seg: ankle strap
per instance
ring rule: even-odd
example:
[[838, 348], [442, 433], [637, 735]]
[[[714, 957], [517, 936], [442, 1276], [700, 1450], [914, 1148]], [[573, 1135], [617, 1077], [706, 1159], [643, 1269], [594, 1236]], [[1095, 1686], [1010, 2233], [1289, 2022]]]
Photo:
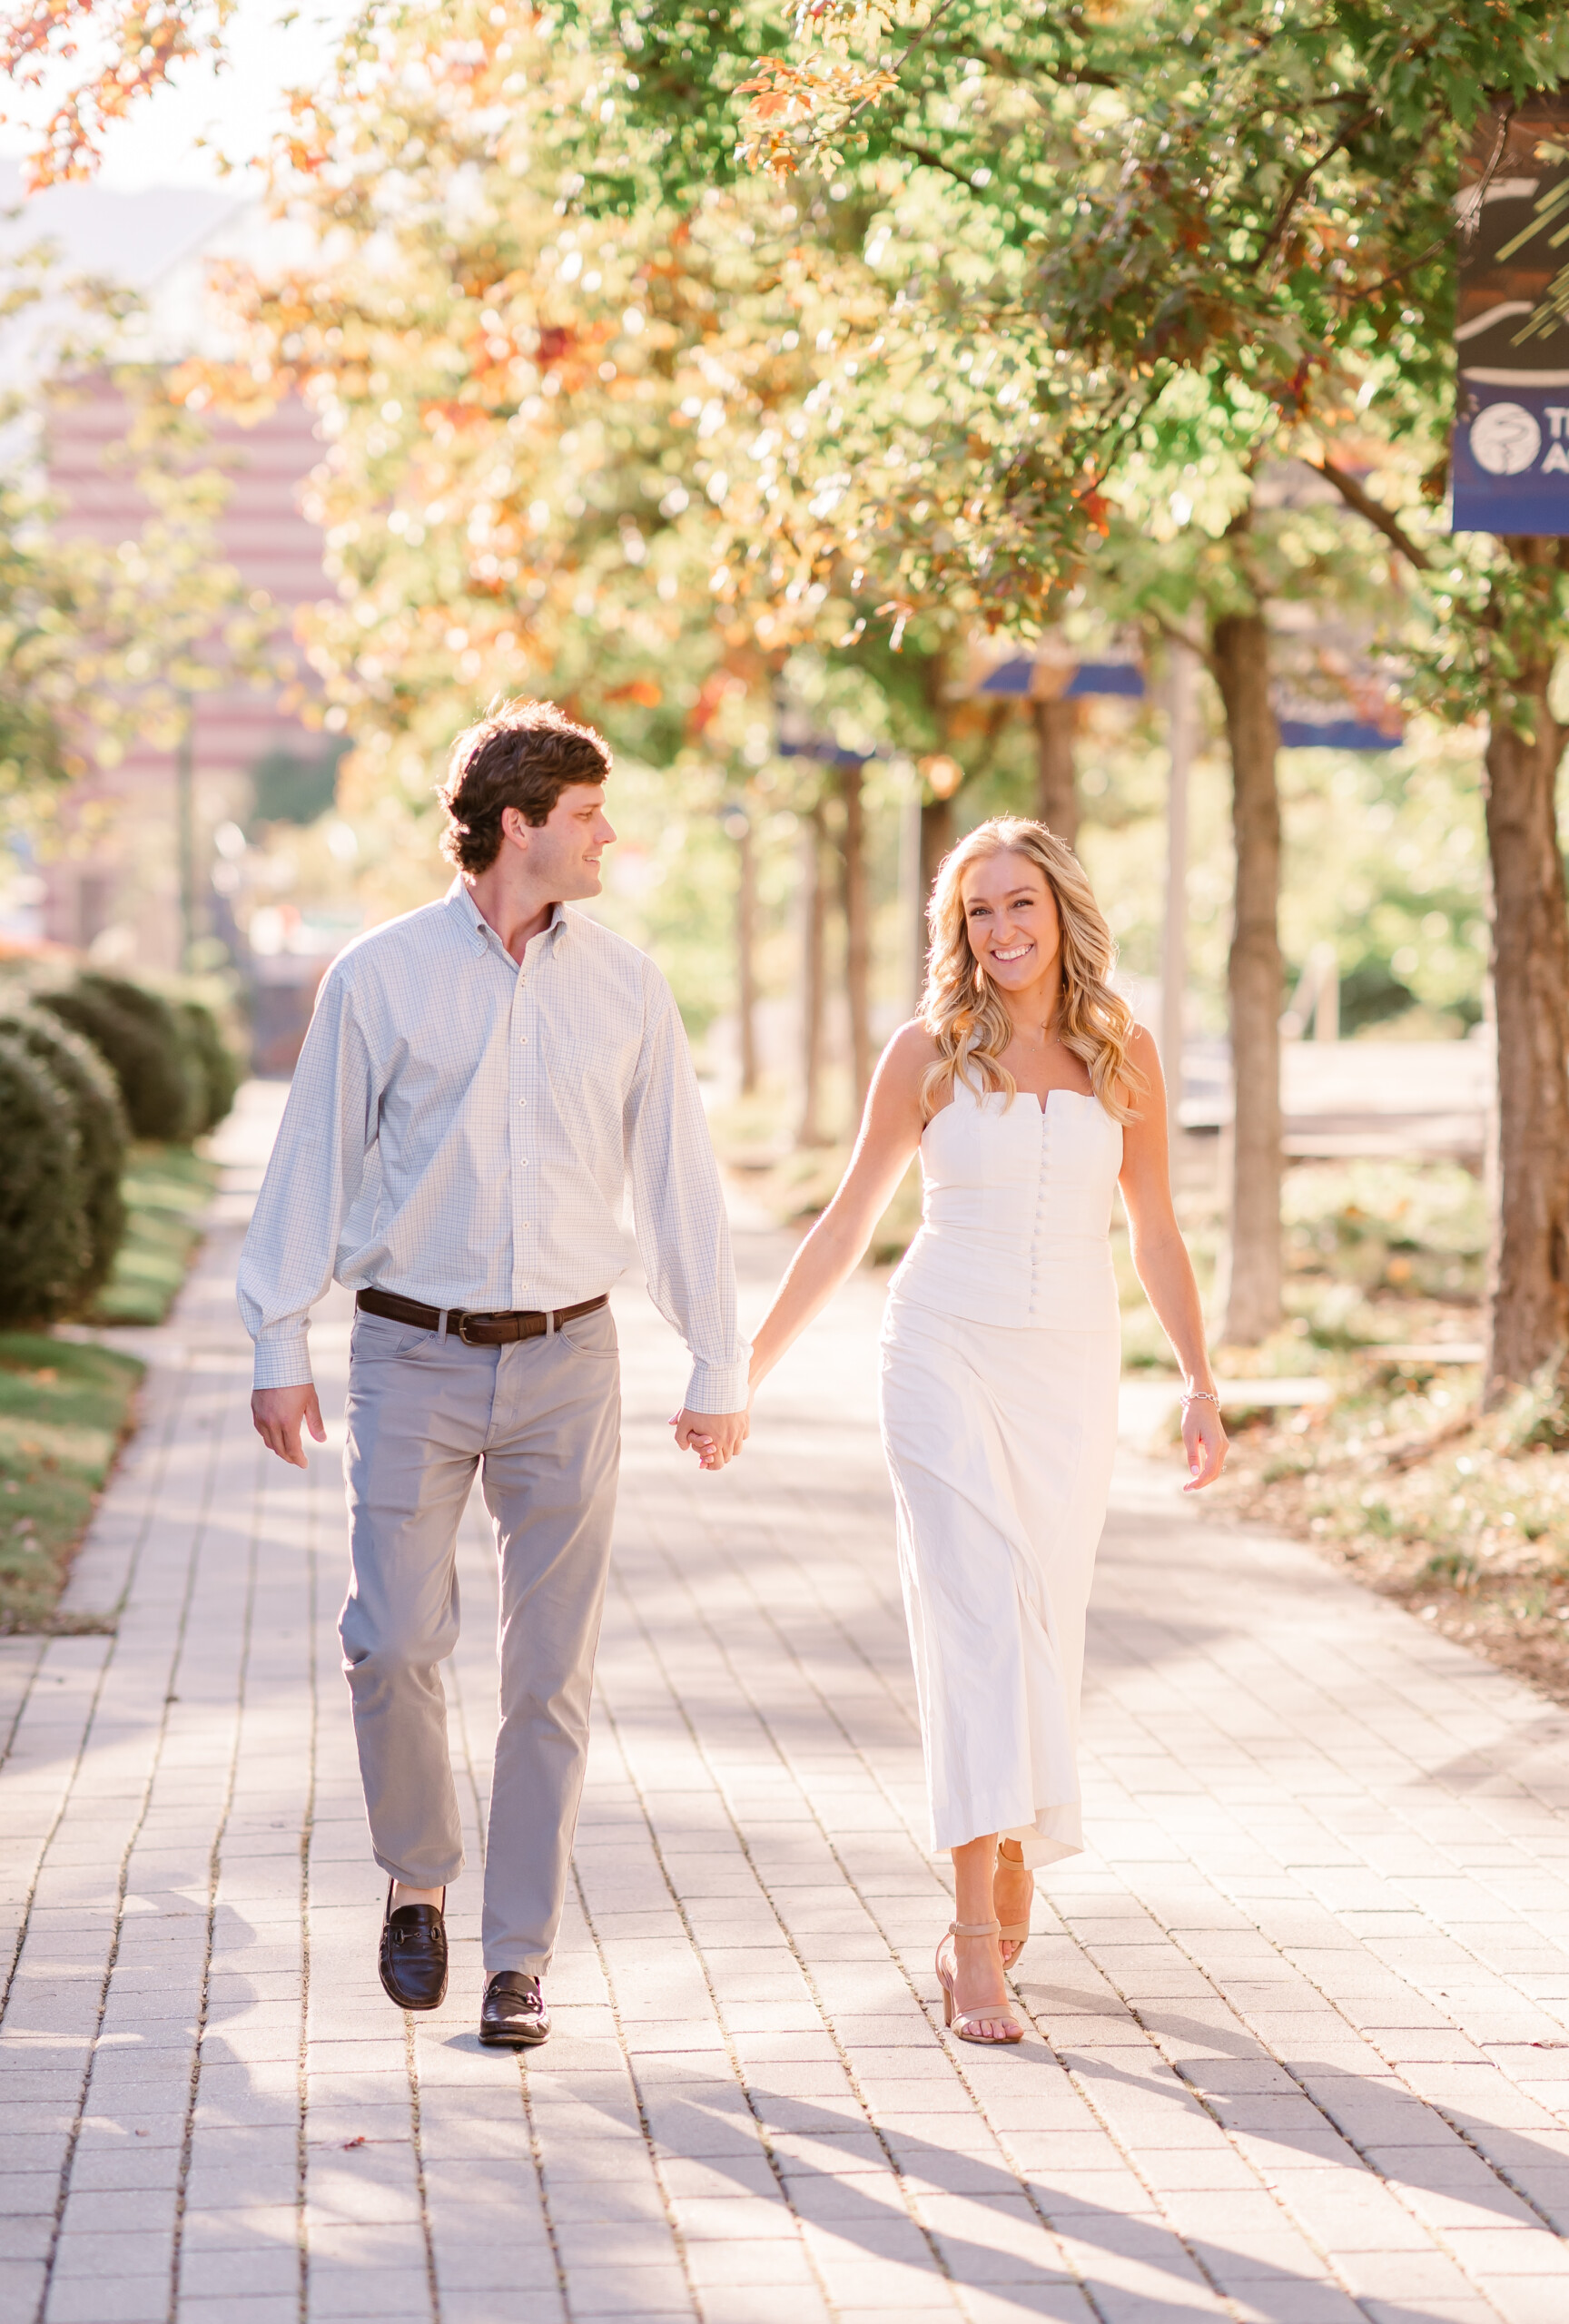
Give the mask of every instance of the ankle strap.
[[950, 1924], [949, 1933], [956, 1935], [979, 1936], [1000, 1935], [1001, 1925], [998, 1920], [992, 1919], [983, 1923], [964, 1924], [954, 1921]]

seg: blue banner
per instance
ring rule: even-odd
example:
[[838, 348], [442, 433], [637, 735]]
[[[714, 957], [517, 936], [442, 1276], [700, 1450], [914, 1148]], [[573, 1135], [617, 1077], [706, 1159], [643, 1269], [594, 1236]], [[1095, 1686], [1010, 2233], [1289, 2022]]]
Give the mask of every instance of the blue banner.
[[1536, 91], [1506, 113], [1496, 109], [1482, 121], [1462, 176], [1456, 342], [1458, 397], [1452, 455], [1453, 529], [1509, 535], [1569, 537], [1569, 93]]
[[1453, 528], [1457, 531], [1481, 531], [1505, 535], [1569, 536], [1569, 369], [1546, 384], [1491, 383], [1462, 371], [1461, 379], [1472, 414], [1456, 427], [1453, 449]]

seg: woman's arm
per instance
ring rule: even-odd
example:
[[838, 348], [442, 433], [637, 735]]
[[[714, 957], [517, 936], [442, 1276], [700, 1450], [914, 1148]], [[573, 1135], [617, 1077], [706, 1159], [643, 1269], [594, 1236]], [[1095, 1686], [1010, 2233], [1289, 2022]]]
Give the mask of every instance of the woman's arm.
[[827, 1303], [863, 1256], [877, 1222], [919, 1146], [922, 1128], [919, 1097], [922, 1074], [937, 1054], [935, 1043], [918, 1022], [910, 1022], [893, 1035], [876, 1068], [854, 1154], [837, 1193], [796, 1252], [754, 1341], [749, 1383], [754, 1390]]
[[[1124, 1127], [1124, 1162], [1120, 1181], [1129, 1220], [1132, 1256], [1138, 1277], [1177, 1355], [1188, 1389], [1207, 1396], [1214, 1393], [1199, 1293], [1190, 1261], [1175, 1216], [1170, 1188], [1165, 1088], [1156, 1045], [1146, 1029], [1137, 1028], [1129, 1056], [1144, 1078], [1146, 1091], [1138, 1098], [1140, 1118]], [[1228, 1448], [1217, 1403], [1200, 1400], [1184, 1406], [1183, 1438], [1191, 1473], [1187, 1491], [1199, 1490], [1219, 1475]]]

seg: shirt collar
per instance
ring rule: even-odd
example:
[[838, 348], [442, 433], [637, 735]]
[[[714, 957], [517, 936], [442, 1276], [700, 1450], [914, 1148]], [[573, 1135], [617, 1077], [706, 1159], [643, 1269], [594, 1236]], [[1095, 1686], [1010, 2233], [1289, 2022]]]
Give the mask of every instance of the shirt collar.
[[[468, 883], [460, 874], [455, 876], [447, 896], [449, 904], [456, 903], [479, 943], [491, 945], [510, 961], [510, 955], [506, 953], [499, 938], [479, 910]], [[550, 919], [541, 934], [549, 940], [553, 950], [568, 921], [565, 904], [558, 902], [553, 906]]]

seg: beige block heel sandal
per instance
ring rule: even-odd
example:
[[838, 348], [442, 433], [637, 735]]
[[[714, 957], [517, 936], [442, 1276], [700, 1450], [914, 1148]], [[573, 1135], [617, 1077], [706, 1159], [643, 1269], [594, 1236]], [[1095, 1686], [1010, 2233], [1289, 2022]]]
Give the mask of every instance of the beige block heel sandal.
[[[962, 2010], [955, 2005], [956, 1955], [952, 1979], [947, 1973], [942, 1950], [949, 1936], [984, 1936], [1001, 1935], [1000, 1923], [994, 1919], [980, 1924], [952, 1923], [937, 1948], [934, 1970], [943, 1993], [945, 2026], [959, 2039], [987, 2046], [1005, 2046], [1023, 2041], [1023, 2029], [1016, 2024], [1006, 2000]], [[1006, 2023], [1012, 2030], [1002, 2035], [990, 2035], [971, 2030], [975, 2024], [988, 2021]]]

